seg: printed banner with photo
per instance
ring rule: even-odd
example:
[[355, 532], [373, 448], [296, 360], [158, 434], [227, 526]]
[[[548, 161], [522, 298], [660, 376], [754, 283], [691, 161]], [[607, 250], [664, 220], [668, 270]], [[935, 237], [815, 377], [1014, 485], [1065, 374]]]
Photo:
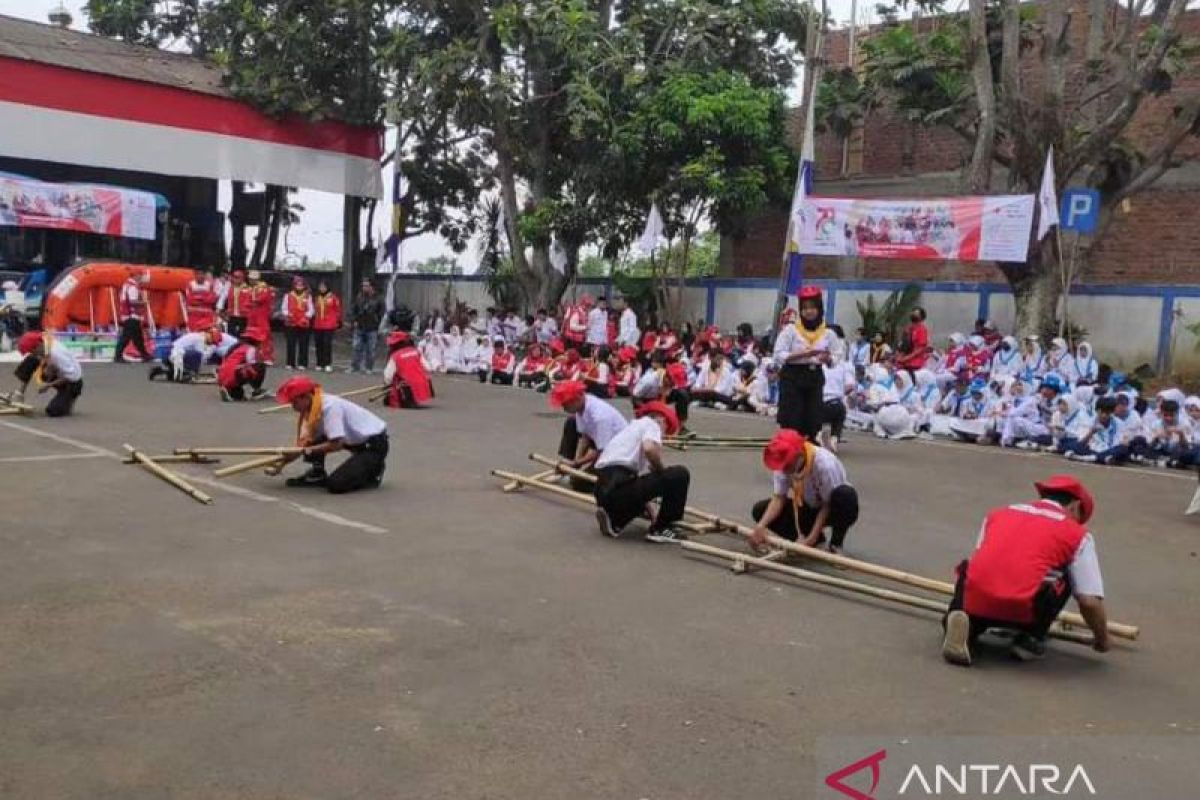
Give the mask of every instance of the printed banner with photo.
[[152, 240], [156, 237], [156, 207], [154, 194], [133, 190], [85, 185], [57, 184], [17, 178], [0, 177], [0, 225], [67, 230], [88, 233]]
[[800, 213], [803, 221], [797, 251], [804, 254], [895, 259], [1022, 262], [1027, 259], [1035, 202], [1034, 195], [1009, 195], [897, 200], [889, 200], [808, 196]]

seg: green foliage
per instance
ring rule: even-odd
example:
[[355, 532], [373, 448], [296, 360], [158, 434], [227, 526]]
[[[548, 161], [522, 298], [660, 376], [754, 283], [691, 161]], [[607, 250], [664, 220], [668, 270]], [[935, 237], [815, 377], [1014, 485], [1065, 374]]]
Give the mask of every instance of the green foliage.
[[866, 330], [868, 337], [872, 337], [877, 333], [882, 333], [885, 341], [894, 346], [898, 346], [903, 331], [908, 322], [912, 311], [919, 303], [922, 291], [918, 284], [913, 283], [891, 292], [882, 304], [876, 305], [874, 295], [868, 295], [865, 301], [856, 301], [862, 327]]
[[406, 265], [414, 271], [420, 274], [453, 275], [462, 275], [462, 269], [455, 257], [444, 255], [437, 255], [421, 261], [410, 262]]
[[866, 81], [872, 92], [883, 102], [889, 103], [908, 120], [925, 124], [937, 124], [968, 111], [974, 90], [967, 67], [965, 31], [961, 23], [951, 21], [931, 33], [918, 33], [909, 25], [896, 25], [868, 38], [862, 44]]
[[848, 138], [867, 113], [871, 104], [870, 93], [865, 85], [860, 82], [854, 70], [847, 68], [826, 71], [817, 89], [814, 116], [815, 127], [820, 132], [831, 132], [840, 139]]

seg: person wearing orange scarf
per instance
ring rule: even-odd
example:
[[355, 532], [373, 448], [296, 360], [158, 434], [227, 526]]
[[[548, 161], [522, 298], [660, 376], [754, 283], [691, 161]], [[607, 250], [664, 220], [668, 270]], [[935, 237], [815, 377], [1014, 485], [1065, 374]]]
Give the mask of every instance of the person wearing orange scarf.
[[308, 354], [310, 334], [315, 313], [313, 297], [304, 278], [297, 275], [293, 280], [293, 289], [284, 295], [281, 307], [281, 313], [284, 318], [286, 342], [286, 369], [290, 370], [295, 369], [304, 370], [308, 369]]
[[82, 369], [78, 360], [62, 345], [55, 341], [52, 334], [32, 331], [24, 334], [18, 340], [16, 348], [22, 359], [14, 373], [22, 386], [12, 394], [11, 399], [18, 402], [23, 401], [25, 391], [31, 382], [37, 385], [39, 394], [54, 389], [55, 397], [46, 405], [45, 412], [48, 417], [60, 417], [69, 415], [83, 390]]
[[812, 439], [821, 431], [825, 406], [824, 398], [825, 374], [820, 367], [830, 363], [832, 351], [838, 339], [825, 325], [825, 301], [818, 286], [805, 286], [800, 291], [800, 322], [782, 328], [775, 340], [773, 356], [779, 369], [779, 411], [776, 417], [780, 428], [790, 428]]
[[[310, 464], [309, 470], [301, 476], [288, 479], [285, 484], [290, 487], [322, 488], [334, 494], [341, 494], [381, 485], [389, 448], [386, 423], [368, 410], [344, 398], [325, 394], [320, 384], [305, 376], [288, 378], [277, 390], [276, 399], [282, 404], [289, 404], [298, 415], [296, 445], [303, 450], [286, 458], [286, 464], [301, 458]], [[326, 456], [342, 450], [350, 451], [350, 456], [330, 473], [325, 471]]]
[[812, 547], [818, 546], [824, 542], [826, 528], [832, 529], [828, 547], [831, 553], [840, 553], [848, 532], [859, 517], [858, 493], [848, 482], [844, 466], [834, 454], [813, 444], [795, 430], [782, 429], [773, 436], [763, 451], [763, 465], [773, 473], [773, 496], [755, 504], [751, 513], [757, 524], [750, 539], [751, 545], [757, 549], [765, 548], [770, 533]]

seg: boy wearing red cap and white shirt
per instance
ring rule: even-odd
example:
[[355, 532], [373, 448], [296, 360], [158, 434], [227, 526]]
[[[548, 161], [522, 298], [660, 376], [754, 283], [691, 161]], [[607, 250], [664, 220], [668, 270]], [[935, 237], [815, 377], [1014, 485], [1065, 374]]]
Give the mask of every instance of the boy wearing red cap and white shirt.
[[644, 512], [647, 503], [657, 498], [661, 503], [645, 539], [657, 543], [665, 543], [687, 538], [674, 527], [684, 514], [691, 475], [684, 466], [665, 466], [662, 460], [662, 436], [677, 434], [680, 426], [674, 410], [664, 403], [656, 401], [643, 404], [636, 411], [638, 418], [613, 437], [595, 462], [597, 478], [594, 494], [598, 507], [596, 515], [602, 533], [616, 539], [624, 527]]
[[[389, 443], [385, 422], [365, 408], [340, 397], [324, 394], [321, 386], [306, 376], [291, 377], [279, 387], [276, 395], [279, 402], [289, 404], [299, 414], [297, 444], [304, 452], [285, 459], [290, 462], [302, 457], [312, 466], [304, 475], [286, 480], [286, 486], [324, 488], [335, 495], [380, 486], [386, 465]], [[347, 449], [352, 455], [330, 473], [325, 472], [326, 455]]]
[[1109, 646], [1103, 584], [1094, 539], [1085, 526], [1094, 511], [1094, 499], [1074, 476], [1060, 475], [1035, 484], [1040, 500], [994, 509], [985, 518], [973, 556], [959, 565], [955, 593], [944, 621], [943, 659], [966, 667], [972, 663], [971, 645], [988, 627], [1017, 631], [1011, 653], [1021, 661], [1043, 656], [1045, 639], [1048, 630], [1072, 595], [1094, 636], [1094, 650], [1105, 653]]
[[628, 422], [618, 410], [606, 401], [589, 394], [581, 381], [564, 381], [555, 385], [550, 394], [550, 404], [561, 409], [571, 415], [564, 423], [558, 454], [580, 470], [590, 467], [615, 436], [627, 427]]
[[767, 545], [768, 533], [812, 547], [824, 542], [826, 527], [832, 529], [828, 550], [833, 553], [840, 552], [849, 529], [855, 524], [859, 515], [858, 493], [848, 482], [844, 466], [834, 454], [807, 441], [804, 436], [791, 429], [782, 429], [775, 434], [763, 451], [763, 465], [773, 473], [773, 493], [771, 498], [756, 503], [751, 513], [757, 523], [749, 542], [757, 549]]
[[30, 331], [18, 338], [17, 349], [23, 358], [14, 373], [22, 385], [13, 394], [11, 399], [18, 402], [23, 400], [26, 388], [31, 381], [37, 383], [39, 394], [54, 388], [56, 395], [46, 406], [45, 412], [48, 417], [59, 417], [69, 415], [77, 398], [81, 395], [83, 387], [81, 364], [63, 345], [56, 342], [50, 334]]

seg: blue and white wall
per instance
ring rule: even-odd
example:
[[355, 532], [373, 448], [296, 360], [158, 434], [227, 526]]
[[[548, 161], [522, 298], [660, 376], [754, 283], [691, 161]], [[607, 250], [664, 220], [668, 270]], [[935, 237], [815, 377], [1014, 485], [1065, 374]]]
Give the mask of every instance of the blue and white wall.
[[[1119, 368], [1132, 368], [1147, 362], [1160, 370], [1168, 364], [1174, 372], [1200, 370], [1199, 340], [1184, 327], [1200, 320], [1200, 286], [1075, 286], [1070, 297], [1070, 316], [1090, 332], [1090, 338], [1100, 358]], [[773, 279], [713, 279], [688, 280], [683, 309], [688, 319], [703, 318], [727, 331], [746, 321], [760, 331], [770, 326], [777, 285]], [[988, 283], [924, 282], [921, 304], [928, 310], [930, 331], [937, 341], [956, 331], [969, 332], [978, 317], [993, 319], [1002, 330], [1011, 330], [1014, 320], [1013, 299], [1007, 285]], [[494, 304], [481, 278], [414, 275], [397, 279], [397, 300], [420, 312], [443, 306], [448, 290], [460, 301], [481, 309]], [[860, 322], [856, 303], [874, 295], [878, 304], [904, 283], [889, 281], [819, 281], [825, 291], [828, 316], [851, 332]], [[616, 292], [608, 282], [600, 280], [582, 282], [575, 291], [611, 297]]]

